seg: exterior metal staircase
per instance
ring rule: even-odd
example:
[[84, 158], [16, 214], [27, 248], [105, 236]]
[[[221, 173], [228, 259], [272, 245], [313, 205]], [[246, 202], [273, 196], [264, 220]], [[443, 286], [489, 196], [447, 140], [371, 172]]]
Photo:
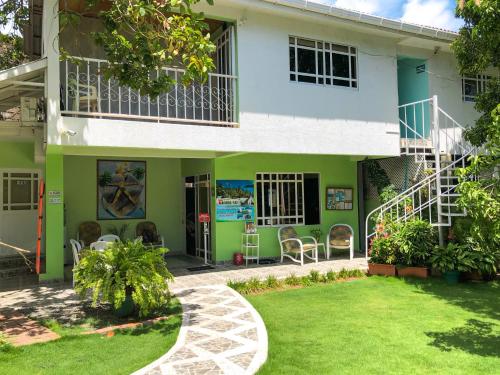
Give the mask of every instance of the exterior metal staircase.
[[[399, 106], [399, 118], [401, 133], [401, 155], [413, 156], [416, 163], [426, 170], [426, 176], [409, 188], [392, 199], [373, 210], [366, 216], [366, 241], [365, 246], [367, 258], [370, 241], [375, 235], [375, 225], [378, 220], [388, 216], [396, 222], [402, 222], [415, 218], [427, 220], [434, 226], [441, 227], [451, 227], [453, 217], [466, 215], [466, 212], [460, 209], [457, 203], [459, 194], [456, 190], [459, 180], [455, 173], [457, 169], [467, 166], [469, 157], [476, 153], [476, 148], [467, 142], [462, 135], [465, 128], [438, 106], [438, 99], [436, 95], [431, 98]], [[440, 243], [443, 243], [443, 235], [440, 229]]]

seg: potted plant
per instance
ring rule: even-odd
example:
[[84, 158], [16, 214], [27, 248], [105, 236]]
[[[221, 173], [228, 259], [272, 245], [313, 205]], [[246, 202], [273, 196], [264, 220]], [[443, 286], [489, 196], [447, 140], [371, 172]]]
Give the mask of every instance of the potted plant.
[[397, 271], [398, 276], [406, 277], [409, 276], [423, 278], [428, 278], [430, 269], [427, 266], [432, 250], [437, 243], [437, 237], [436, 232], [429, 222], [418, 219], [414, 219], [399, 225], [397, 230], [394, 234], [394, 240], [396, 245], [398, 262]]
[[140, 316], [146, 316], [150, 313], [167, 305], [171, 297], [167, 283], [174, 279], [166, 266], [163, 256], [169, 250], [162, 248], [152, 248], [144, 246], [141, 240], [118, 242], [114, 243], [104, 251], [96, 251], [88, 250], [83, 253], [81, 261], [74, 269], [75, 291], [83, 298], [90, 292], [92, 299], [92, 306], [96, 307], [98, 303], [111, 303], [117, 316], [123, 317], [132, 314], [136, 309]]
[[432, 266], [440, 271], [448, 284], [454, 284], [458, 283], [461, 272], [467, 272], [474, 268], [474, 259], [473, 254], [471, 254], [467, 246], [452, 243], [448, 243], [447, 247], [435, 247], [431, 260]]
[[318, 243], [321, 242], [321, 237], [323, 234], [322, 230], [319, 228], [314, 228], [310, 230], [310, 232], [311, 236], [315, 238]]
[[393, 263], [396, 261], [395, 252], [395, 246], [393, 237], [388, 234], [383, 234], [385, 235], [378, 236], [373, 239], [371, 243], [370, 256], [368, 263], [368, 270], [370, 275], [396, 276], [396, 269]]

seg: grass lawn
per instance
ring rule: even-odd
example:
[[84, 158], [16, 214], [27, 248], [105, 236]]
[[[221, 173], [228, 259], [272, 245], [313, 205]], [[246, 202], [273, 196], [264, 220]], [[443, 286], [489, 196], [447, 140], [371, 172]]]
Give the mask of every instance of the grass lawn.
[[176, 302], [169, 310], [171, 317], [167, 320], [161, 321], [153, 325], [118, 331], [111, 338], [99, 334], [85, 335], [79, 334], [84, 330], [88, 330], [90, 326], [102, 327], [106, 323], [101, 319], [90, 318], [74, 326], [63, 326], [53, 321], [43, 323], [63, 337], [51, 342], [0, 350], [0, 375], [43, 374], [128, 374], [148, 364], [167, 352], [175, 344], [181, 323], [181, 308]]
[[389, 373], [410, 374], [500, 374], [500, 283], [460, 284], [452, 287], [437, 279], [421, 280], [406, 280], [395, 278], [371, 277], [349, 282], [322, 285], [283, 291], [275, 291], [246, 297], [261, 314], [266, 325], [269, 337], [269, 347], [268, 360], [258, 374], [385, 374]]

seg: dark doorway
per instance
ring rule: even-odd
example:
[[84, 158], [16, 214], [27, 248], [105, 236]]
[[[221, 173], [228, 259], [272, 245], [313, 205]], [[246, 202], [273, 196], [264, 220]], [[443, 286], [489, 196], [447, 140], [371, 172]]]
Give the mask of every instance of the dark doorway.
[[320, 207], [319, 178], [319, 174], [314, 174], [304, 174], [304, 205], [305, 221], [305, 225], [316, 225], [320, 224]]
[[196, 203], [195, 194], [195, 177], [185, 177], [185, 210], [186, 218], [185, 216], [186, 244], [186, 253], [189, 255], [196, 256], [196, 226], [195, 207]]

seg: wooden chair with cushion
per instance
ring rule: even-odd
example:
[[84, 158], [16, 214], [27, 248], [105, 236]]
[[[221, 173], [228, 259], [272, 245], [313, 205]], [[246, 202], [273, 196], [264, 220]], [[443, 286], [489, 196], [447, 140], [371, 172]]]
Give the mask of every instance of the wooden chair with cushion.
[[283, 262], [283, 258], [286, 257], [297, 263], [304, 264], [304, 256], [318, 263], [318, 247], [316, 239], [314, 237], [310, 236], [299, 237], [293, 227], [289, 226], [279, 228], [278, 237], [281, 250], [281, 262]]
[[90, 244], [97, 241], [102, 234], [100, 225], [94, 221], [88, 221], [86, 222], [82, 222], [79, 227], [77, 235], [77, 239], [82, 243], [83, 247], [90, 246]]
[[136, 227], [136, 237], [141, 237], [143, 244], [148, 246], [155, 247], [163, 247], [165, 246], [164, 242], [164, 238], [158, 233], [156, 225], [150, 221], [144, 221], [138, 223]]
[[331, 226], [327, 237], [327, 256], [329, 260], [330, 254], [330, 249], [345, 250], [349, 251], [350, 260], [352, 260], [354, 255], [354, 232], [351, 226], [344, 224], [336, 224]]

